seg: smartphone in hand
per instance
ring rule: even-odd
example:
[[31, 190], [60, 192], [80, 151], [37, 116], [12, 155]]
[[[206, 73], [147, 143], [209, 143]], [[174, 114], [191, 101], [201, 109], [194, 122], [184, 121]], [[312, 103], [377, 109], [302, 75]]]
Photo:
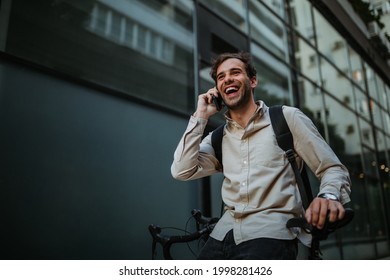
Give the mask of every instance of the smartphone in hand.
[[214, 95], [213, 94], [212, 100], [214, 104], [215, 105], [217, 110], [220, 111], [222, 109], [223, 105], [223, 101], [220, 95], [218, 93], [218, 97], [217, 97]]

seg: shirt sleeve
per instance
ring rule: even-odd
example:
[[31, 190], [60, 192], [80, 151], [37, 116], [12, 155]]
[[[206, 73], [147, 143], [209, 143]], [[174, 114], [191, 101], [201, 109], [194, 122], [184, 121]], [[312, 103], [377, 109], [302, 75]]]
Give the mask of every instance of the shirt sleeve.
[[215, 156], [214, 150], [211, 144], [211, 133], [202, 140], [203, 133], [207, 123], [207, 120], [191, 116], [187, 127], [174, 153], [174, 159], [171, 168], [172, 175], [175, 179], [182, 180], [192, 180], [208, 176], [219, 172], [221, 168], [219, 163]]
[[340, 161], [332, 149], [322, 137], [313, 123], [309, 118], [298, 109], [294, 108], [293, 110], [284, 110], [284, 112], [289, 111], [290, 116], [286, 116], [286, 119], [292, 132], [294, 140], [294, 148], [297, 153], [305, 162], [315, 175], [320, 181], [319, 194], [326, 193], [331, 193], [340, 198], [341, 203], [345, 204], [350, 201], [351, 182], [348, 170]]

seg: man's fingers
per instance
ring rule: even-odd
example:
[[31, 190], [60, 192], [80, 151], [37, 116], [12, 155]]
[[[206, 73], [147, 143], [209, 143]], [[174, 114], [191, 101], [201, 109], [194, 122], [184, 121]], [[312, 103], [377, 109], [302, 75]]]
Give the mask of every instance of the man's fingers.
[[305, 215], [307, 222], [311, 224], [319, 229], [323, 228], [325, 224], [327, 219], [331, 222], [334, 222], [343, 218], [345, 214], [345, 210], [341, 203], [337, 201], [329, 200], [321, 198], [315, 198], [307, 210]]
[[313, 225], [320, 229], [322, 229], [326, 221], [328, 213], [328, 205], [327, 201], [323, 201], [322, 198], [319, 204], [320, 206], [318, 213], [317, 222], [314, 224]]

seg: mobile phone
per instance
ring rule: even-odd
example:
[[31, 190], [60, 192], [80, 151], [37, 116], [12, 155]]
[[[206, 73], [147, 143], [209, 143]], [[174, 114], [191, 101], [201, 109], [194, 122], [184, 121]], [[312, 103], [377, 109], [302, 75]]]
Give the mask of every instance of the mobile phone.
[[214, 104], [215, 105], [217, 110], [219, 111], [221, 110], [223, 105], [223, 101], [220, 95], [218, 93], [218, 97], [217, 98], [214, 94], [212, 97], [212, 100]]

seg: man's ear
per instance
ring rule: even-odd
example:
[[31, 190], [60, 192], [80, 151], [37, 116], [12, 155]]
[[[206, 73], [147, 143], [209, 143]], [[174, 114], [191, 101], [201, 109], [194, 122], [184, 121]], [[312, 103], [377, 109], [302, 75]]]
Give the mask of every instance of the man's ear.
[[251, 88], [253, 89], [257, 86], [258, 82], [256, 76], [255, 76], [251, 78], [250, 81]]

